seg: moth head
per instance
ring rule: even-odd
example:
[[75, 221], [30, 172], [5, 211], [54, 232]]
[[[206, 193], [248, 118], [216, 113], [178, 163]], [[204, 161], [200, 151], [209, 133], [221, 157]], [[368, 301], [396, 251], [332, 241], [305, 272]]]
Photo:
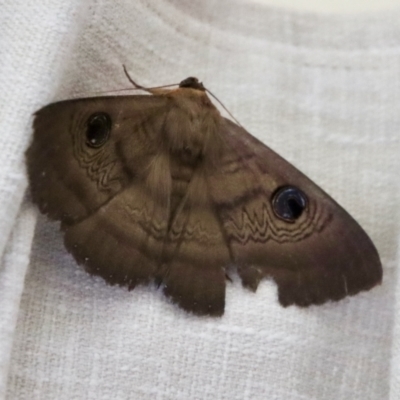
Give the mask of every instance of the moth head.
[[179, 87], [182, 88], [188, 88], [204, 91], [206, 90], [202, 83], [198, 79], [194, 77], [189, 77], [184, 80], [180, 82]]
[[308, 200], [306, 194], [298, 188], [294, 186], [284, 186], [279, 188], [273, 193], [272, 198], [272, 207], [274, 212], [277, 217], [287, 222], [291, 222], [292, 223], [299, 219], [308, 205]]
[[104, 145], [108, 140], [110, 136], [112, 122], [109, 114], [105, 112], [95, 112], [88, 117], [86, 125], [86, 146], [93, 148], [98, 148]]

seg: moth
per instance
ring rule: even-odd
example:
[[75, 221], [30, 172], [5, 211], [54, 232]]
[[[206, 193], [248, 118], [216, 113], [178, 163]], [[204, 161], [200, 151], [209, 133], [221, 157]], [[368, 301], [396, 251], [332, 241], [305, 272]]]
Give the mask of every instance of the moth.
[[32, 198], [42, 212], [52, 219], [60, 221], [66, 248], [89, 273], [103, 277], [109, 284], [127, 286], [130, 291], [140, 284], [156, 283], [171, 300], [186, 311], [199, 315], [221, 316], [224, 312], [226, 283], [230, 269], [235, 268], [244, 286], [255, 292], [262, 278], [270, 277], [277, 283], [279, 302], [285, 307], [294, 304], [302, 307], [337, 300], [371, 288], [382, 281], [382, 268], [378, 253], [370, 239], [354, 219], [330, 197], [303, 174], [237, 124], [223, 117], [211, 101], [205, 88], [195, 77], [183, 80], [175, 89], [146, 89], [132, 81], [135, 86], [149, 93], [140, 95], [96, 97], [61, 101], [46, 106], [35, 113], [33, 141], [25, 154]]

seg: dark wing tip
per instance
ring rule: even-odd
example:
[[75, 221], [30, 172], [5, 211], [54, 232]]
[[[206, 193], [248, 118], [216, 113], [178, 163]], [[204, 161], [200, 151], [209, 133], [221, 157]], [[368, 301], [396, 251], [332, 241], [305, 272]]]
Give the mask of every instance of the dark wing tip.
[[328, 301], [338, 301], [348, 296], [352, 296], [371, 289], [382, 282], [383, 271], [381, 261], [375, 246], [363, 230], [353, 221], [354, 226], [341, 237], [337, 237], [337, 248], [332, 250], [326, 237], [329, 233], [322, 235], [320, 249], [315, 250], [315, 256], [308, 254], [306, 259], [315, 261], [310, 264], [302, 266], [301, 273], [292, 272], [277, 278], [279, 302], [285, 307], [293, 304], [303, 307], [322, 304]]

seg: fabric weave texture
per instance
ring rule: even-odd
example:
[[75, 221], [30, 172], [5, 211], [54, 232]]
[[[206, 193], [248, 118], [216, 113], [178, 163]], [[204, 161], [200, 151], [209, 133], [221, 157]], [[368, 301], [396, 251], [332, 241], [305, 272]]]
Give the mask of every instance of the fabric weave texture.
[[[139, 1], [84, 0], [29, 2], [18, 0], [0, 5], [0, 88], [1, 137], [0, 204], [0, 400], [109, 399], [170, 399], [289, 400], [400, 399], [400, 284], [397, 272], [399, 266], [400, 76], [400, 12], [334, 16], [278, 10], [245, 0]], [[218, 97], [246, 129], [301, 170], [339, 202], [362, 225], [377, 246], [385, 269], [382, 286], [343, 301], [302, 309], [295, 307], [283, 308], [278, 304], [275, 283], [264, 280], [255, 294], [242, 288], [237, 276], [228, 284], [225, 315], [218, 319], [194, 317], [171, 305], [155, 287], [140, 287], [131, 292], [87, 275], [65, 250], [58, 225], [39, 215], [29, 198], [23, 154], [31, 139], [33, 112], [55, 100], [89, 96], [98, 92], [130, 87], [121, 67], [125, 63], [132, 77], [144, 87], [175, 83], [189, 76], [197, 76]]]

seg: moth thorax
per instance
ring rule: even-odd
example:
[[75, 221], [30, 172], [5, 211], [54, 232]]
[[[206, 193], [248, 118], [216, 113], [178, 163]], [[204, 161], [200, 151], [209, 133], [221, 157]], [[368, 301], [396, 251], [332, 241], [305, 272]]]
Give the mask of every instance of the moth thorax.
[[168, 135], [171, 156], [180, 159], [182, 163], [193, 165], [206, 156], [206, 149], [210, 141], [215, 134], [215, 121], [207, 116], [203, 119], [196, 118], [192, 119], [188, 118], [182, 121], [178, 128], [170, 131]]
[[173, 145], [185, 142], [189, 148], [192, 138], [201, 142], [211, 129], [215, 129], [217, 122], [221, 117], [218, 111], [211, 102], [205, 93], [197, 90], [186, 89], [182, 89], [182, 94], [173, 96], [175, 106], [170, 110], [167, 121], [170, 139]]

